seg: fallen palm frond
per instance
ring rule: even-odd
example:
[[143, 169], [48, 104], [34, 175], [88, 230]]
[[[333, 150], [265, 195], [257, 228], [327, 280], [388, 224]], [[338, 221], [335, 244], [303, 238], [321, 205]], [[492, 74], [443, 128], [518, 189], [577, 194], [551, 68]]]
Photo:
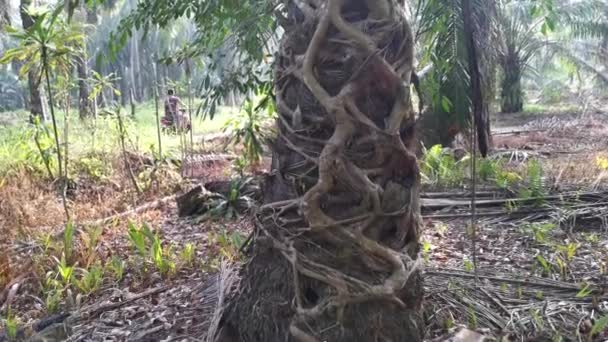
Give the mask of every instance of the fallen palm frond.
[[208, 329], [206, 329], [206, 335], [205, 342], [214, 342], [219, 331], [220, 327], [220, 323], [226, 304], [227, 300], [234, 288], [238, 284], [239, 276], [237, 270], [233, 265], [223, 262], [219, 273], [211, 279], [210, 285], [204, 292], [203, 300], [210, 304], [208, 307], [212, 310], [208, 312], [207, 321], [209, 325]]
[[481, 281], [475, 285], [473, 281], [474, 274], [460, 270], [444, 269], [430, 269], [425, 272], [425, 282], [429, 312], [434, 312], [429, 319], [432, 326], [445, 328], [445, 320], [457, 318], [468, 321], [469, 326], [475, 321], [476, 328], [502, 332], [503, 336], [522, 338], [537, 338], [537, 340], [551, 340], [559, 335], [565, 340], [574, 340], [591, 338], [590, 333], [586, 328], [594, 323], [608, 307], [608, 294], [604, 293], [598, 288], [588, 288], [584, 294], [580, 287], [571, 283], [542, 278], [510, 274], [496, 274], [488, 272], [481, 272], [477, 275]]
[[[478, 194], [477, 207], [479, 216], [484, 218], [484, 224], [495, 224], [501, 222], [528, 222], [549, 219], [561, 225], [569, 226], [570, 230], [578, 220], [585, 221], [598, 221], [604, 228], [608, 227], [608, 191], [571, 191], [558, 194], [539, 197], [519, 198], [510, 198], [504, 193], [487, 191]], [[426, 219], [449, 219], [466, 218], [470, 216], [470, 194], [460, 192], [455, 194], [445, 193], [436, 194], [432, 193], [423, 195], [421, 201], [422, 210]]]

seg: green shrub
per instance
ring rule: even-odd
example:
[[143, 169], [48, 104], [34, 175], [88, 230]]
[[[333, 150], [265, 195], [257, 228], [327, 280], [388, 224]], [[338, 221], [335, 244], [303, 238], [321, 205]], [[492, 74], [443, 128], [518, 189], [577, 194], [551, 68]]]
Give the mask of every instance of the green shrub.
[[480, 159], [477, 164], [478, 165], [477, 170], [477, 174], [480, 180], [485, 181], [489, 181], [497, 178], [497, 177], [501, 172], [502, 166], [503, 166], [501, 162], [496, 160], [489, 159]]
[[432, 185], [449, 187], [460, 185], [464, 182], [465, 174], [465, 169], [468, 165], [468, 157], [458, 161], [450, 154], [445, 152], [441, 145], [436, 145], [428, 149], [424, 149], [424, 154], [421, 160], [421, 172], [424, 179]]
[[227, 144], [240, 145], [244, 148], [243, 158], [248, 165], [255, 166], [260, 162], [264, 149], [265, 142], [269, 140], [273, 133], [272, 125], [276, 115], [274, 103], [270, 97], [262, 93], [258, 93], [254, 99], [247, 99], [243, 105], [242, 110], [236, 115], [227, 120], [223, 128], [224, 132], [231, 132], [232, 137]]
[[75, 280], [75, 284], [80, 291], [86, 294], [90, 294], [96, 292], [100, 287], [103, 281], [103, 271], [102, 267], [98, 265], [94, 265], [89, 269], [79, 269], [81, 276]]
[[547, 222], [549, 223], [533, 223], [524, 225], [521, 229], [523, 233], [533, 238], [537, 243], [542, 244], [546, 243], [548, 241], [549, 235], [557, 226], [553, 223]]
[[542, 166], [539, 162], [535, 160], [531, 160], [528, 164], [526, 170], [524, 181], [525, 185], [519, 191], [519, 197], [526, 199], [534, 198], [536, 204], [542, 204], [543, 200], [542, 198], [546, 196], [546, 191], [544, 186], [543, 171]]
[[115, 256], [113, 257], [112, 257], [111, 261], [106, 264], [106, 269], [111, 273], [114, 278], [114, 280], [119, 282], [123, 279], [126, 265], [124, 261]]
[[48, 135], [42, 134], [38, 134], [38, 141], [41, 149], [38, 149], [35, 142], [36, 130], [31, 126], [25, 126], [23, 127], [0, 127], [0, 176], [6, 176], [13, 171], [25, 168], [41, 175], [45, 173], [44, 156], [48, 159], [52, 166], [55, 162], [51, 156], [54, 152], [54, 144], [52, 140]]
[[8, 341], [16, 341], [17, 339], [18, 326], [18, 322], [16, 318], [11, 312], [10, 305], [7, 309], [6, 317], [3, 321], [4, 328], [6, 336], [8, 339]]
[[183, 248], [180, 254], [180, 258], [181, 262], [185, 265], [190, 266], [194, 263], [194, 260], [196, 256], [196, 249], [193, 243], [187, 243]]
[[82, 173], [91, 177], [96, 180], [101, 180], [106, 178], [110, 176], [113, 172], [112, 165], [107, 160], [103, 160], [100, 156], [91, 155], [86, 157], [80, 158], [75, 161], [75, 168], [78, 173]]
[[501, 189], [506, 190], [512, 190], [516, 184], [520, 183], [523, 179], [520, 175], [515, 172], [508, 171], [502, 170], [497, 173], [495, 181], [496, 186]]
[[142, 259], [145, 267], [145, 263], [152, 263], [163, 276], [167, 276], [173, 273], [176, 267], [171, 250], [171, 248], [163, 247], [162, 241], [158, 235], [153, 233], [147, 224], [143, 224], [141, 227], [137, 227], [134, 223], [130, 222], [128, 232], [130, 241]]

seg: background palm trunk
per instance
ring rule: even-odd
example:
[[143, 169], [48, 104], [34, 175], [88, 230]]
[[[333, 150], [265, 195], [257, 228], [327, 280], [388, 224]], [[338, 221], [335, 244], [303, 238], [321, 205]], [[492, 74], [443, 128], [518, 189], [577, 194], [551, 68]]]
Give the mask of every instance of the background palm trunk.
[[523, 103], [522, 74], [522, 68], [516, 56], [512, 55], [509, 55], [500, 63], [503, 71], [503, 78], [501, 86], [501, 111], [504, 113], [512, 113], [521, 112], [523, 109]]
[[[41, 87], [40, 82], [41, 78], [40, 74], [40, 70], [33, 70], [28, 71], [29, 102], [29, 107], [31, 115], [29, 119], [33, 122], [36, 117], [43, 122], [47, 120], [43, 97], [40, 87]], [[28, 14], [27, 10], [33, 1], [30, 0], [21, 0], [20, 7], [20, 12], [23, 28], [26, 30], [34, 24], [32, 17]]]
[[93, 112], [93, 106], [92, 102], [90, 98], [90, 93], [88, 83], [88, 78], [89, 74], [88, 69], [86, 54], [86, 50], [84, 48], [82, 53], [78, 56], [75, 59], [76, 68], [78, 76], [79, 102], [79, 115], [80, 119], [86, 119], [92, 116]]
[[413, 64], [413, 37], [397, 1], [362, 0], [320, 1], [320, 8], [290, 6], [282, 25], [285, 29], [275, 70], [275, 84], [279, 134], [273, 150], [272, 175], [267, 178], [264, 193], [264, 205], [256, 217], [256, 235], [250, 248], [251, 258], [242, 270], [239, 290], [231, 297], [222, 321], [219, 341], [421, 341], [423, 325], [421, 317], [422, 285], [418, 264], [420, 216], [419, 209], [419, 174], [413, 150], [413, 116], [408, 85]]
[[[602, 56], [601, 61], [602, 62], [605, 69], [603, 70], [608, 71], [608, 32], [605, 32], [601, 41], [600, 50], [600, 55]], [[604, 10], [604, 14], [607, 18], [608, 16], [608, 4], [607, 3]]]
[[[90, 98], [88, 56], [86, 42], [83, 42], [77, 55], [72, 58], [75, 66], [76, 72], [78, 79], [78, 101], [79, 119], [84, 120], [92, 116], [95, 112], [93, 102]], [[68, 14], [71, 12], [78, 22], [89, 24], [92, 19], [95, 18], [94, 24], [96, 21], [96, 14], [92, 13], [90, 9], [86, 8], [84, 3], [77, 2], [75, 3], [65, 3], [65, 9]], [[86, 30], [85, 26], [83, 24], [83, 34], [90, 34]], [[69, 18], [71, 21], [72, 17]]]
[[135, 55], [134, 42], [133, 44], [134, 38], [132, 38], [130, 46], [130, 66], [128, 70], [129, 70], [129, 96], [131, 96], [135, 91], [137, 87], [135, 68], [136, 61], [135, 60]]
[[119, 86], [120, 92], [121, 93], [120, 100], [121, 106], [125, 107], [127, 106], [129, 101], [128, 100], [129, 89], [127, 78], [127, 74], [129, 73], [129, 69], [128, 67], [123, 70], [119, 69], [118, 72], [119, 78], [121, 79], [117, 82], [119, 82]]
[[0, 0], [0, 27], [4, 27], [8, 25], [11, 25], [10, 10], [10, 1], [6, 0]]
[[[103, 99], [103, 90], [100, 94], [97, 99], [90, 99], [90, 89], [88, 83], [88, 79], [90, 74], [88, 60], [87, 62], [88, 52], [86, 45], [83, 51], [83, 55], [82, 64], [78, 63], [77, 64], [79, 79], [79, 103], [80, 117], [83, 118], [90, 115], [97, 116], [98, 108], [98, 104], [105, 105]], [[97, 4], [91, 4], [85, 6], [84, 10], [85, 14], [85, 21], [88, 26], [89, 24], [89, 29], [94, 27], [98, 24], [97, 9]], [[89, 32], [86, 34], [90, 34], [93, 32]]]

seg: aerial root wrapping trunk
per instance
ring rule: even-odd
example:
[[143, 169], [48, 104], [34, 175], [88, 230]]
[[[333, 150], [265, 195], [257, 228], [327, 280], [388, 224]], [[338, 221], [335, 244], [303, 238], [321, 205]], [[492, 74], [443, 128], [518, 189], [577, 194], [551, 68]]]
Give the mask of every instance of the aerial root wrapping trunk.
[[241, 270], [239, 283], [228, 299], [220, 324], [217, 341], [262, 342], [287, 341], [311, 342], [316, 341], [421, 341], [424, 327], [421, 315], [422, 293], [419, 252], [420, 217], [419, 196], [420, 179], [414, 151], [414, 114], [410, 99], [410, 77], [413, 67], [413, 37], [398, 0], [303, 0], [291, 2], [282, 10], [281, 23], [285, 30], [275, 65], [275, 87], [278, 118], [278, 136], [274, 145], [272, 169], [264, 190], [264, 204], [256, 214], [256, 233], [250, 249], [251, 256]]

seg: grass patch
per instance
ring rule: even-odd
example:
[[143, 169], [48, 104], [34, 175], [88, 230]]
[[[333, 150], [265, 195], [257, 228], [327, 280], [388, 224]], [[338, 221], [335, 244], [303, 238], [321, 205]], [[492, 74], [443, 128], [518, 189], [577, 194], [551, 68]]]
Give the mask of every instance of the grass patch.
[[[125, 144], [128, 151], [127, 159], [136, 181], [143, 191], [140, 195], [133, 193], [120, 146], [118, 124], [115, 116], [100, 115], [97, 120], [80, 121], [76, 112], [70, 114], [68, 187], [67, 194], [70, 210], [78, 222], [105, 217], [125, 210], [137, 203], [174, 193], [183, 185], [178, 166], [173, 163], [146, 163], [158, 155], [156, 117], [153, 103], [144, 103], [137, 106], [135, 119], [130, 117], [130, 110], [122, 109], [127, 133]], [[47, 134], [42, 126], [31, 125], [28, 121], [28, 112], [22, 111], [0, 114], [2, 118], [11, 118], [0, 123], [0, 209], [0, 232], [10, 238], [20, 234], [28, 235], [28, 230], [40, 227], [54, 227], [64, 222], [57, 198], [59, 194], [55, 179], [58, 174], [53, 133]], [[231, 108], [222, 108], [212, 121], [194, 117], [194, 132], [195, 146], [207, 134], [219, 132], [231, 113]], [[164, 157], [180, 157], [179, 136], [163, 134], [162, 139]], [[63, 128], [63, 114], [59, 110], [57, 120], [60, 125], [60, 142], [64, 143]], [[95, 273], [88, 275], [95, 280]]]
[[[39, 134], [40, 149], [35, 142], [37, 127], [28, 123], [28, 113], [21, 111], [1, 115], [12, 119], [4, 126], [0, 126], [0, 179], [17, 170], [26, 169], [41, 174], [45, 174], [44, 155], [48, 153], [51, 166], [56, 174], [56, 163], [52, 154], [55, 147], [50, 135]], [[92, 155], [115, 155], [119, 150], [119, 136], [116, 117], [100, 115], [97, 120], [79, 121], [77, 111], [70, 114], [70, 130], [69, 141], [70, 159], [76, 162], [71, 165], [80, 165], [79, 161]], [[127, 134], [127, 149], [137, 152], [150, 153], [158, 153], [158, 141], [154, 102], [148, 102], [136, 106], [136, 114], [134, 118], [130, 116], [130, 111], [122, 108], [122, 113], [127, 119], [125, 123]], [[228, 107], [222, 107], [213, 120], [204, 120], [200, 117], [193, 117], [193, 132], [195, 143], [207, 134], [220, 132], [234, 110]], [[180, 140], [178, 135], [162, 134], [163, 153], [169, 156], [179, 155]], [[62, 125], [64, 120], [63, 113], [59, 111], [57, 121]], [[62, 144], [65, 140], [61, 129], [60, 138]], [[46, 127], [50, 130], [50, 124]]]
[[[476, 162], [476, 177], [479, 185], [489, 185], [518, 195], [518, 197], [527, 199], [536, 198], [535, 204], [541, 204], [541, 198], [546, 195], [545, 173], [542, 164], [537, 159], [530, 159], [519, 165], [509, 165], [505, 159], [478, 158]], [[436, 190], [460, 187], [466, 187], [471, 180], [471, 154], [466, 154], [460, 159], [456, 158], [449, 149], [444, 149], [440, 145], [436, 145], [431, 148], [425, 150], [420, 162], [420, 170], [423, 184], [428, 188]]]
[[526, 103], [522, 113], [527, 114], [541, 114], [549, 116], [552, 115], [562, 115], [580, 113], [580, 107], [574, 104], [563, 103], [561, 104], [556, 104]]

